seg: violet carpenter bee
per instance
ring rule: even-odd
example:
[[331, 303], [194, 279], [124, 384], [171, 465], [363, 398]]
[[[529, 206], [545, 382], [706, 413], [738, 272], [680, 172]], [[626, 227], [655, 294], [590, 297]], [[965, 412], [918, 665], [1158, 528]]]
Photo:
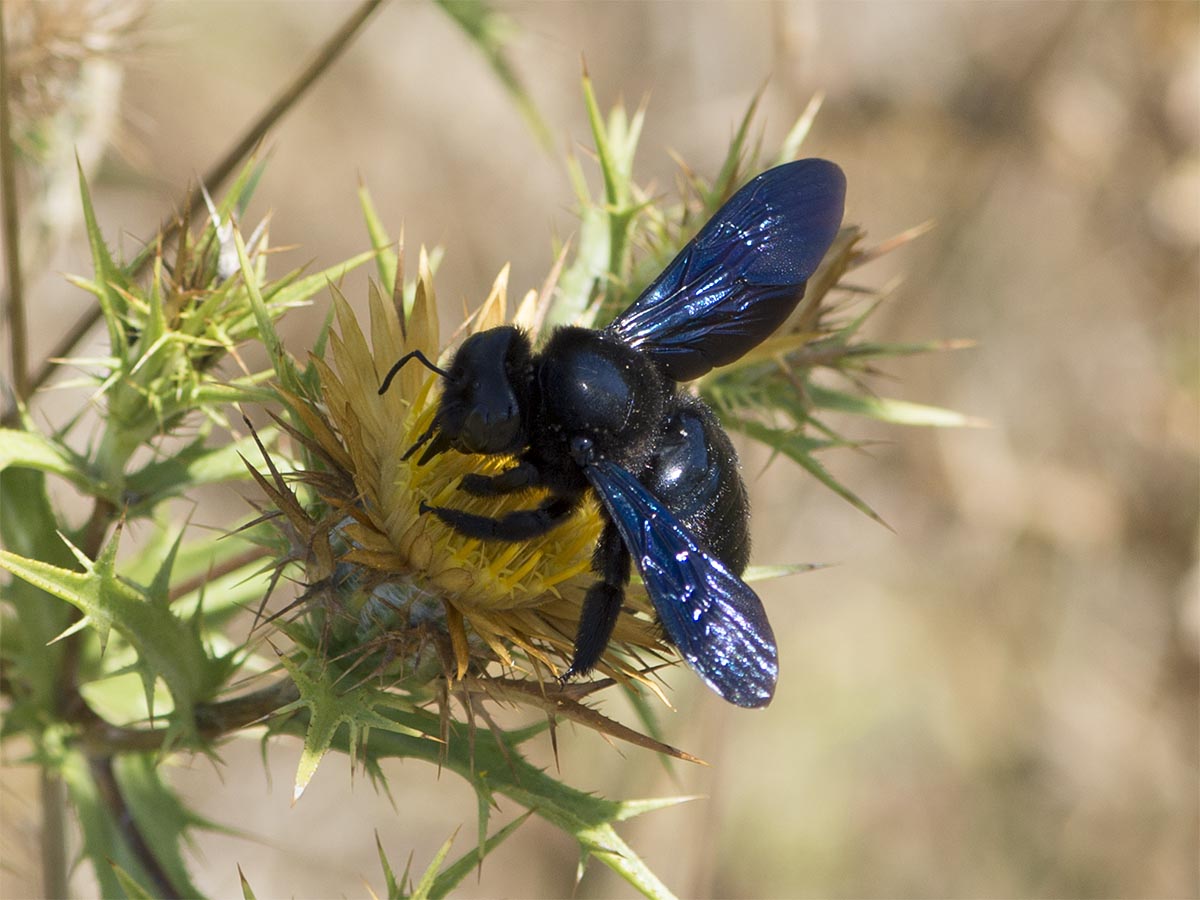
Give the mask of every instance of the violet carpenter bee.
[[590, 489], [598, 495], [606, 521], [591, 564], [598, 577], [585, 596], [568, 677], [591, 671], [605, 650], [620, 612], [633, 563], [637, 565], [666, 637], [714, 692], [742, 707], [764, 707], [772, 699], [778, 675], [777, 647], [760, 599], [740, 577], [749, 558], [749, 507], [734, 448], [710, 407], [678, 386], [739, 358], [768, 337], [792, 312], [841, 226], [846, 180], [838, 165], [816, 158], [780, 165], [751, 180], [727, 201], [634, 303], [605, 328], [558, 327], [537, 352], [524, 332], [506, 325], [468, 337], [445, 371], [415, 352], [398, 361], [381, 384], [381, 395], [404, 364], [415, 357], [446, 380], [433, 424], [405, 456], [425, 447], [421, 463], [445, 450], [516, 457], [513, 466], [495, 476], [467, 475], [459, 487], [474, 496], [491, 496], [541, 488], [549, 493], [538, 506], [492, 519], [449, 507], [422, 507], [459, 532], [483, 540], [522, 541], [564, 524]]

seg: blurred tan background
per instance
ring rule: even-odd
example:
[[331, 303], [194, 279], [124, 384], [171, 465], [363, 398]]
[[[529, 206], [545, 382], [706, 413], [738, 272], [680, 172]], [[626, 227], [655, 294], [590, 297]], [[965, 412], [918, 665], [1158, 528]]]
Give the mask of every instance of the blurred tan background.
[[[674, 184], [670, 149], [711, 173], [751, 96], [768, 78], [761, 118], [770, 150], [818, 89], [828, 95], [805, 150], [840, 162], [849, 176], [848, 217], [877, 241], [931, 218], [934, 232], [858, 274], [864, 284], [905, 281], [870, 328], [878, 340], [976, 339], [978, 348], [896, 362], [879, 392], [953, 408], [991, 422], [984, 430], [926, 431], [841, 421], [851, 437], [885, 440], [868, 454], [834, 453], [825, 462], [896, 530], [880, 528], [783, 460], [768, 467], [761, 448], [742, 451], [755, 502], [755, 562], [836, 562], [834, 567], [762, 587], [783, 658], [778, 699], [762, 714], [729, 708], [679, 671], [665, 738], [713, 764], [667, 770], [648, 754], [567, 729], [559, 737], [561, 772], [570, 784], [620, 798], [701, 793], [705, 798], [631, 822], [622, 833], [680, 895], [760, 897], [1197, 897], [1198, 808], [1198, 265], [1200, 238], [1200, 13], [1196, 4], [804, 3], [499, 3], [517, 27], [510, 55], [559, 144], [547, 157], [465, 36], [431, 3], [391, 3], [270, 139], [274, 154], [251, 211], [272, 211], [272, 243], [298, 245], [278, 271], [308, 260], [324, 266], [367, 246], [354, 191], [361, 176], [393, 231], [404, 223], [409, 243], [446, 246], [438, 287], [446, 322], [456, 323], [508, 260], [517, 294], [540, 283], [552, 260], [550, 240], [576, 228], [561, 150], [590, 143], [578, 85], [583, 53], [602, 103], [650, 99], [637, 170], [665, 190]], [[189, 179], [213, 162], [351, 9], [350, 3], [206, 3], [153, 5], [146, 40], [128, 71], [120, 153], [110, 153], [94, 184], [101, 223], [132, 254]], [[183, 760], [176, 781], [205, 816], [255, 835], [259, 843], [200, 833], [195, 881], [214, 896], [237, 895], [239, 862], [259, 897], [333, 897], [382, 890], [373, 830], [399, 866], [412, 850], [418, 870], [459, 825], [462, 851], [475, 833], [475, 797], [456, 778], [413, 763], [390, 769], [394, 808], [341, 760], [327, 761], [297, 808], [288, 806], [299, 746], [273, 745], [268, 774], [253, 740], [228, 745], [225, 766]], [[459, 892], [464, 896], [628, 896], [633, 890], [593, 861], [577, 888], [575, 846], [536, 819], [523, 826]], [[88, 300], [53, 273], [31, 284], [37, 360]], [[323, 304], [284, 323], [293, 350], [307, 347], [325, 312]], [[227, 526], [245, 507], [227, 490], [195, 515], [202, 523]], [[78, 239], [55, 260], [52, 271], [87, 272], [86, 247]], [[364, 276], [349, 279], [347, 293], [365, 305]]]

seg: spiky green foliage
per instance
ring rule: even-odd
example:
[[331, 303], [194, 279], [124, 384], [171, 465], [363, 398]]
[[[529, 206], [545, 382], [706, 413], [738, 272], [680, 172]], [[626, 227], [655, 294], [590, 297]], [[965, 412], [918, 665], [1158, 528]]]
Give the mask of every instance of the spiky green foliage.
[[[699, 391], [717, 410], [726, 426], [795, 461], [818, 480], [870, 517], [882, 521], [864, 500], [830, 474], [817, 455], [826, 449], [863, 446], [863, 441], [842, 435], [828, 419], [829, 414], [843, 413], [892, 424], [959, 427], [978, 423], [952, 411], [875, 396], [866, 381], [889, 358], [965, 346], [966, 342], [882, 343], [863, 337], [864, 326], [885, 297], [881, 292], [844, 285], [845, 275], [921, 233], [917, 228], [880, 248], [864, 249], [864, 231], [855, 225], [845, 225], [808, 286], [802, 303], [776, 334], [742, 358], [709, 374], [699, 382]], [[585, 74], [584, 96], [604, 186], [600, 197], [591, 196], [578, 160], [569, 160], [569, 171], [580, 205], [580, 231], [559, 279], [551, 321], [603, 325], [632, 303], [701, 226], [742, 185], [769, 166], [797, 158], [821, 100], [816, 97], [787, 134], [777, 155], [764, 160], [760, 141], [751, 140], [759, 97], [752, 101], [737, 128], [716, 177], [708, 178], [681, 164], [682, 197], [674, 202], [660, 200], [633, 179], [633, 161], [644, 117], [642, 108], [631, 116], [618, 104], [605, 119]]]
[[[354, 267], [374, 259], [382, 288], [372, 287], [372, 310], [383, 309], [389, 291], [409, 331], [428, 329], [436, 254], [423, 255], [418, 279], [404, 279], [402, 260], [364, 186], [359, 193], [372, 249], [321, 272], [269, 275], [267, 227], [238, 228], [261, 168], [251, 162], [218, 204], [203, 196], [209, 215], [200, 231], [150, 243], [134, 261], [117, 260], [108, 248], [82, 176], [79, 183], [94, 272], [73, 282], [94, 296], [107, 330], [109, 349], [103, 359], [74, 360], [100, 414], [99, 438], [80, 438], [74, 422], [60, 432], [41, 434], [30, 423], [0, 433], [0, 566], [15, 577], [5, 588], [0, 656], [9, 708], [1, 735], [30, 738], [39, 764], [63, 779], [81, 827], [84, 851], [105, 896], [195, 895], [182, 850], [192, 829], [216, 827], [191, 814], [172, 791], [162, 769], [173, 752], [219, 753], [220, 740], [253, 724], [304, 741], [292, 794], [297, 801], [330, 751], [346, 755], [378, 783], [386, 758], [422, 760], [464, 778], [476, 792], [476, 846], [449, 864], [449, 839], [421, 875], [396, 874], [380, 846], [386, 897], [443, 897], [530, 815], [540, 816], [576, 840], [582, 864], [595, 857], [648, 897], [669, 897], [670, 891], [617, 833], [618, 823], [688, 798], [618, 801], [585, 794], [526, 761], [525, 745], [564, 719], [673, 758], [694, 759], [662, 743], [647, 694], [629, 689], [644, 734], [606, 717], [585, 701], [606, 682], [555, 689], [490, 664], [507, 656], [479, 629], [455, 645], [446, 613], [423, 629], [398, 628], [399, 615], [421, 601], [418, 587], [399, 578], [386, 584], [359, 562], [383, 550], [363, 543], [360, 498], [317, 405], [332, 371], [322, 360], [327, 340], [335, 350], [354, 342], [350, 307], [337, 297], [338, 332], [331, 331], [332, 311], [311, 354], [291, 353], [275, 328], [277, 320]], [[888, 345], [863, 335], [879, 297], [843, 286], [842, 277], [871, 257], [859, 229], [846, 226], [790, 321], [761, 347], [697, 384], [732, 430], [769, 445], [870, 515], [869, 505], [824, 469], [819, 452], [858, 444], [835, 429], [841, 415], [917, 426], [967, 424], [953, 413], [877, 397], [864, 384], [883, 359], [949, 345]], [[543, 321], [602, 324], [630, 303], [712, 212], [765, 165], [752, 138], [754, 104], [740, 123], [722, 166], [711, 179], [683, 167], [681, 196], [672, 202], [634, 180], [634, 159], [645, 111], [604, 113], [586, 76], [583, 91], [602, 181], [600, 197], [590, 195], [580, 160], [567, 161], [579, 203], [579, 229], [542, 288]], [[164, 504], [205, 484], [248, 478], [265, 498], [265, 512], [218, 542], [169, 521]], [[88, 523], [72, 529], [47, 498], [47, 478], [65, 481], [94, 504]], [[494, 39], [497, 19], [480, 3], [446, 7], [484, 48]], [[277, 425], [245, 434], [233, 404], [283, 401]], [[539, 723], [505, 730], [491, 721], [488, 704], [533, 706]], [[265, 617], [269, 644], [248, 644], [245, 629], [228, 631], [232, 616], [247, 606]], [[260, 605], [281, 577], [305, 584], [295, 603], [273, 610]], [[777, 161], [797, 155], [816, 103], [788, 134]], [[251, 372], [244, 364], [243, 346], [264, 348], [270, 368]], [[785, 575], [811, 565], [753, 568], [747, 579]], [[495, 829], [492, 817], [502, 804], [525, 812]], [[136, 543], [120, 537], [134, 519], [142, 530]]]
[[[479, 848], [439, 875], [445, 886], [433, 892], [439, 880], [427, 878], [431, 892], [424, 894], [414, 888], [413, 896], [440, 896], [473, 865], [477, 865], [491, 848], [488, 838], [491, 816], [500, 795], [541, 817], [575, 838], [584, 860], [592, 856], [615, 871], [647, 897], [672, 897], [671, 892], [617, 833], [615, 825], [639, 815], [687, 801], [686, 797], [625, 801], [612, 801], [575, 790], [555, 777], [525, 761], [520, 746], [544, 732], [546, 724], [518, 730], [473, 729], [463, 724], [452, 724], [447, 732], [445, 718], [426, 710], [403, 711], [393, 706], [381, 715], [392, 724], [384, 732], [372, 735], [368, 744], [358, 745], [350, 729], [339, 729], [330, 745], [347, 753], [359, 752], [371, 772], [382, 759], [396, 757], [421, 760], [448, 769], [470, 782], [478, 797]], [[274, 721], [273, 729], [278, 733], [311, 735], [312, 727], [307, 714]]]
[[[26, 416], [22, 428], [0, 430], [0, 567], [17, 577], [5, 586], [0, 652], [7, 708], [2, 736], [32, 738], [44, 768], [62, 778], [82, 826], [85, 851], [107, 896], [194, 892], [180, 851], [187, 830], [200, 823], [180, 806], [174, 825], [163, 818], [178, 802], [156, 769], [164, 751], [183, 745], [211, 753], [215, 708], [244, 665], [269, 667], [223, 630], [232, 615], [264, 594], [270, 576], [261, 571], [261, 529], [219, 542], [203, 534], [189, 538], [163, 514], [166, 502], [206, 484], [247, 478], [242, 456], [254, 445], [250, 437], [227, 438], [229, 404], [271, 397], [260, 385], [276, 371], [250, 372], [241, 365], [240, 351], [276, 319], [375, 254], [367, 252], [321, 273], [267, 278], [267, 229], [256, 229], [248, 256], [261, 288], [253, 298], [232, 241], [237, 217], [244, 212], [261, 167], [247, 164], [219, 204], [211, 204], [200, 231], [183, 230], [170, 247], [155, 241], [141, 252], [151, 262], [147, 278], [134, 277], [143, 259], [119, 261], [108, 248], [81, 172], [79, 182], [93, 274], [71, 280], [97, 298], [109, 339], [109, 353], [101, 359], [75, 361], [100, 413], [99, 437], [81, 437], [77, 419], [56, 433], [40, 433]], [[63, 479], [94, 504], [85, 526], [70, 528], [47, 498], [47, 478]], [[139, 518], [151, 525], [117, 556], [122, 525]]]

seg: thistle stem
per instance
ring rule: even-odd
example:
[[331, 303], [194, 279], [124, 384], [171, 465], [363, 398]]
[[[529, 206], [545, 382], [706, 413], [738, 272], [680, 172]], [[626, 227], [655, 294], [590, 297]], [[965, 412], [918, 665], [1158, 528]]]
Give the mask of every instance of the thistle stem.
[[40, 803], [42, 812], [41, 833], [40, 837], [43, 893], [46, 898], [69, 897], [69, 883], [67, 874], [66, 823], [65, 812], [66, 794], [61, 776], [44, 765], [40, 772]]
[[[65, 811], [66, 793], [59, 773], [43, 766], [40, 781], [42, 816], [41, 854], [45, 897], [68, 897]], [[81, 708], [86, 708], [86, 703], [77, 687], [82, 635], [74, 634], [64, 640], [58, 679], [59, 713], [65, 720]], [[104, 536], [115, 515], [115, 507], [106, 499], [96, 499], [85, 532], [82, 550], [91, 558], [95, 558], [103, 542]], [[74, 624], [82, 614], [76, 608], [70, 607], [68, 625]]]
[[[268, 717], [300, 696], [294, 683], [287, 677], [256, 691], [224, 701], [198, 704], [195, 711], [196, 728], [202, 739], [211, 740], [239, 730]], [[82, 726], [78, 738], [89, 753], [98, 757], [124, 752], [149, 752], [161, 749], [168, 734], [168, 728], [132, 728], [112, 725], [86, 706], [79, 710], [78, 722]]]
[[171, 900], [182, 896], [173, 884], [170, 878], [147, 843], [126, 803], [115, 775], [112, 755], [89, 758], [89, 768], [100, 795], [110, 810], [112, 817], [130, 850], [152, 882], [154, 896]]

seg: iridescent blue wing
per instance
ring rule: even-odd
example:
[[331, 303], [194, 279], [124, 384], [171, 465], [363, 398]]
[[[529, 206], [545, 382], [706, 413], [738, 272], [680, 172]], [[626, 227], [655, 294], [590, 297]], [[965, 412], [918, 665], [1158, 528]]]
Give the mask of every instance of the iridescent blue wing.
[[741, 707], [763, 707], [772, 700], [778, 673], [777, 653], [773, 633], [761, 603], [754, 591], [706, 550], [632, 474], [611, 462], [604, 461], [585, 466], [587, 478], [598, 494], [637, 565], [667, 637], [676, 645], [688, 665], [722, 698]]
[[628, 345], [646, 350], [668, 377], [677, 381], [689, 380], [735, 360], [769, 336], [784, 321], [802, 298], [807, 280], [813, 274], [838, 233], [844, 209], [845, 177], [838, 165], [822, 159], [805, 159], [778, 166], [751, 180], [730, 198], [637, 300], [608, 326], [608, 330]]

